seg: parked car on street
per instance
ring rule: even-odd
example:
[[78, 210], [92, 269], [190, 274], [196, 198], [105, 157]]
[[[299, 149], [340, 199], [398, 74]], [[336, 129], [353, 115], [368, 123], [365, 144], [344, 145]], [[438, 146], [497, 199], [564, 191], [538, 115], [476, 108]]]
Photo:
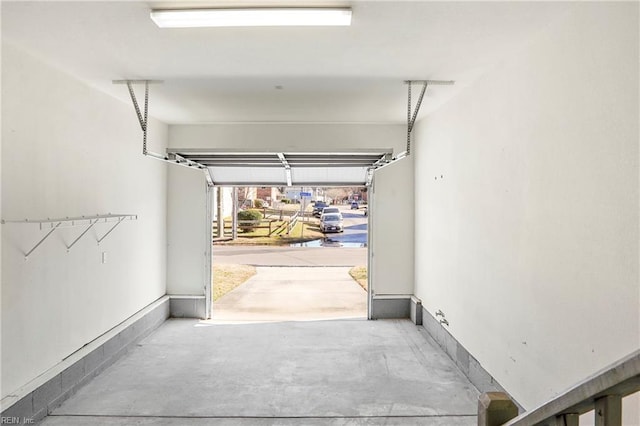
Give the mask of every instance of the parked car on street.
[[313, 208], [313, 215], [317, 217], [320, 217], [325, 207], [328, 207], [328, 204], [322, 201], [316, 201]]
[[322, 232], [326, 233], [331, 231], [336, 232], [343, 232], [344, 228], [342, 215], [338, 213], [330, 213], [326, 214], [323, 214], [321, 218], [320, 227]]
[[357, 209], [355, 210], [359, 209], [359, 203], [356, 201], [352, 201], [351, 204], [351, 209]]
[[322, 210], [322, 214], [336, 213], [342, 216], [342, 215], [339, 208], [337, 207], [326, 207]]

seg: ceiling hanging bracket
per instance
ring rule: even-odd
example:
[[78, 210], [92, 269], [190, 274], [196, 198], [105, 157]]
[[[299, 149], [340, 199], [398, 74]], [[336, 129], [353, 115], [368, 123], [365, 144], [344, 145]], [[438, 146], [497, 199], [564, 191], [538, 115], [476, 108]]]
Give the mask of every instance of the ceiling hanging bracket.
[[[425, 94], [428, 86], [433, 85], [452, 85], [456, 82], [452, 80], [405, 80], [404, 83], [408, 85], [407, 101], [407, 131], [406, 150], [390, 158], [386, 155], [376, 162], [371, 167], [367, 169], [366, 182], [366, 186], [371, 186], [374, 172], [397, 162], [409, 156], [411, 151], [411, 135]], [[412, 86], [414, 83], [423, 85], [414, 108], [412, 104]]]
[[[161, 80], [112, 80], [113, 84], [126, 84], [143, 133], [143, 155], [147, 155], [147, 139], [148, 117], [149, 84], [159, 84], [164, 82]], [[144, 106], [144, 111], [142, 112], [138, 103], [133, 86], [135, 84], [144, 84], [145, 89]]]
[[[112, 84], [124, 84], [126, 85], [138, 119], [143, 135], [142, 155], [146, 156], [170, 163], [203, 170], [208, 186], [213, 186], [214, 184], [210, 170], [205, 166], [197, 162], [176, 155], [172, 157], [148, 151], [147, 146], [148, 118], [149, 88], [149, 84], [161, 84], [164, 80], [136, 80], [129, 79], [125, 80], [113, 80]], [[133, 87], [133, 85], [144, 85], [144, 110], [141, 109]]]
[[[452, 85], [456, 82], [452, 80], [406, 80], [405, 82], [408, 86], [407, 128], [407, 137], [406, 150], [402, 158], [405, 156], [409, 156], [411, 151], [411, 136], [426, 90], [429, 85]], [[413, 83], [422, 84], [422, 88], [417, 101], [415, 108], [412, 110], [411, 92]]]

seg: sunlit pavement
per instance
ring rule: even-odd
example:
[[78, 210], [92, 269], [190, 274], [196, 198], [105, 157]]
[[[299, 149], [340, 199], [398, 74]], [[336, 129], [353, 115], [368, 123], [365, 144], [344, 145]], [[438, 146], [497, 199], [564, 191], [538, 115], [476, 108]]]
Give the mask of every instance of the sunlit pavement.
[[358, 318], [365, 319], [367, 315], [367, 292], [348, 275], [349, 267], [256, 267], [256, 274], [243, 284], [221, 298], [213, 304], [213, 322], [230, 321], [303, 321], [327, 319], [341, 319]]

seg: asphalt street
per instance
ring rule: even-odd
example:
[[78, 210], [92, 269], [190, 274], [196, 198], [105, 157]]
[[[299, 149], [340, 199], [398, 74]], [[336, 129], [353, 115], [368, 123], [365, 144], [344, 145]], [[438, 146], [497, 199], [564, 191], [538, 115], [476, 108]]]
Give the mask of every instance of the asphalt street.
[[341, 210], [344, 220], [344, 232], [340, 233], [327, 233], [323, 239], [299, 244], [305, 247], [354, 247], [358, 248], [367, 246], [368, 225], [368, 219], [364, 214], [364, 210], [350, 210], [349, 207], [342, 206]]

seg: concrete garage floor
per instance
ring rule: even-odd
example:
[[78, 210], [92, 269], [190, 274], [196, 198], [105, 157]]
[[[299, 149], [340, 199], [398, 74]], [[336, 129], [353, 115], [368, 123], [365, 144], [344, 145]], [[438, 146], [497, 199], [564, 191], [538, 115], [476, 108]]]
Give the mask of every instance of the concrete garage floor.
[[350, 267], [256, 267], [256, 274], [243, 284], [227, 294], [214, 303], [212, 321], [274, 321], [367, 318], [367, 292], [353, 280], [349, 273]]
[[81, 389], [41, 423], [46, 426], [103, 425], [322, 425], [409, 425], [474, 426], [478, 392], [423, 330], [407, 320], [352, 320], [256, 323], [248, 324], [209, 324], [197, 320], [170, 319], [117, 362]]

